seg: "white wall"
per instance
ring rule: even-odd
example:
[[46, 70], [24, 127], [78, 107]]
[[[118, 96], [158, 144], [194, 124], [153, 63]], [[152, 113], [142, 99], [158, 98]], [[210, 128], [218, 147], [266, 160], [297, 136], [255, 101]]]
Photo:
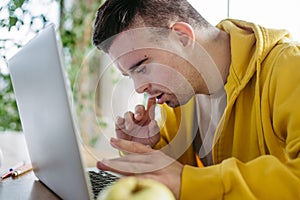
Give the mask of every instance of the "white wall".
[[220, 21], [223, 19], [227, 18], [227, 13], [228, 7], [227, 0], [188, 0], [199, 12], [202, 16], [212, 24], [215, 25]]
[[[227, 17], [239, 19], [253, 22], [269, 28], [287, 29], [291, 32], [293, 39], [300, 41], [300, 1], [298, 0], [232, 0], [189, 0], [192, 5], [210, 22], [215, 25], [221, 20]], [[229, 13], [227, 12], [229, 7]]]

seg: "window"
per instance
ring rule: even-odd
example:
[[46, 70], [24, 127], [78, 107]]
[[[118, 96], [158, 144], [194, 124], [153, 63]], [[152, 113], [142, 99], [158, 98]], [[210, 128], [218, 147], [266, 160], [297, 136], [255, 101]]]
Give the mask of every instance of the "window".
[[300, 14], [299, 10], [300, 6], [300, 0], [287, 0], [283, 1], [277, 0], [253, 0], [249, 1], [233, 0], [212, 0], [208, 1], [204, 0], [189, 0], [190, 2], [203, 16], [205, 18], [215, 26], [219, 21], [228, 17], [233, 18], [249, 21], [256, 23], [268, 28], [287, 29], [291, 32], [292, 37], [296, 40], [300, 41], [300, 20], [299, 22]]

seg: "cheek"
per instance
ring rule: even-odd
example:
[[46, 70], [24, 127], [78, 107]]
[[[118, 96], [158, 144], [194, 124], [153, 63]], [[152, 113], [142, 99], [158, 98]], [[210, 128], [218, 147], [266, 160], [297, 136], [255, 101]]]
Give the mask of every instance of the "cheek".
[[189, 88], [190, 83], [187, 80], [184, 74], [181, 73], [175, 69], [167, 66], [165, 65], [161, 65], [157, 66], [150, 66], [147, 74], [142, 75], [138, 75], [134, 78], [135, 80], [134, 81], [139, 83], [140, 84], [148, 84], [157, 85], [158, 88], [166, 88], [172, 92], [186, 88]]
[[168, 87], [172, 84], [169, 83], [172, 83], [172, 78], [169, 74], [163, 73], [156, 73], [154, 74], [153, 74], [149, 80], [151, 83], [163, 86], [164, 87]]
[[154, 90], [155, 89], [161, 90], [168, 93], [178, 93], [180, 89], [181, 90], [183, 81], [177, 76], [173, 76], [169, 74], [159, 74], [154, 77], [152, 77], [151, 81], [148, 83], [151, 83]]

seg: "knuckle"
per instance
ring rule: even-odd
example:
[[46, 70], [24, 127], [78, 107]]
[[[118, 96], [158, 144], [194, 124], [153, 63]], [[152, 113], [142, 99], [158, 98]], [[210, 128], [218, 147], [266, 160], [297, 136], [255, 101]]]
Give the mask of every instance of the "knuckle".
[[124, 123], [124, 118], [118, 116], [116, 120], [116, 124], [120, 125], [120, 124]]
[[125, 119], [130, 118], [134, 115], [133, 114], [131, 111], [127, 111], [124, 115], [124, 117]]
[[135, 106], [135, 110], [144, 110], [146, 108], [142, 105], [140, 104]]
[[128, 123], [133, 123], [134, 121], [134, 114], [132, 113], [128, 113], [128, 114], [124, 116], [124, 123], [126, 127], [126, 123], [128, 126]]

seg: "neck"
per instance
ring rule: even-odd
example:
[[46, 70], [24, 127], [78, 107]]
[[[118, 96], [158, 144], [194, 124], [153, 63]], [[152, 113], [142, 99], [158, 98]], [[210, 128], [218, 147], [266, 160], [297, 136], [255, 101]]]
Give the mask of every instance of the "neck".
[[200, 43], [203, 47], [206, 50], [213, 60], [218, 68], [221, 74], [224, 84], [226, 83], [229, 72], [229, 68], [231, 63], [231, 57], [230, 42], [230, 38], [229, 34], [217, 28], [213, 27], [212, 29], [213, 29], [208, 35], [207, 40], [203, 40]]
[[199, 33], [197, 38], [196, 39], [196, 40], [200, 45], [207, 53], [209, 57], [210, 57], [214, 64], [217, 69], [218, 70], [213, 72], [212, 77], [215, 77], [215, 74], [218, 73], [219, 78], [216, 78], [213, 82], [214, 87], [208, 88], [208, 93], [213, 93], [217, 91], [227, 82], [227, 78], [229, 73], [229, 69], [231, 62], [230, 39], [230, 38], [229, 34], [215, 27], [211, 27], [204, 32], [203, 31]]

